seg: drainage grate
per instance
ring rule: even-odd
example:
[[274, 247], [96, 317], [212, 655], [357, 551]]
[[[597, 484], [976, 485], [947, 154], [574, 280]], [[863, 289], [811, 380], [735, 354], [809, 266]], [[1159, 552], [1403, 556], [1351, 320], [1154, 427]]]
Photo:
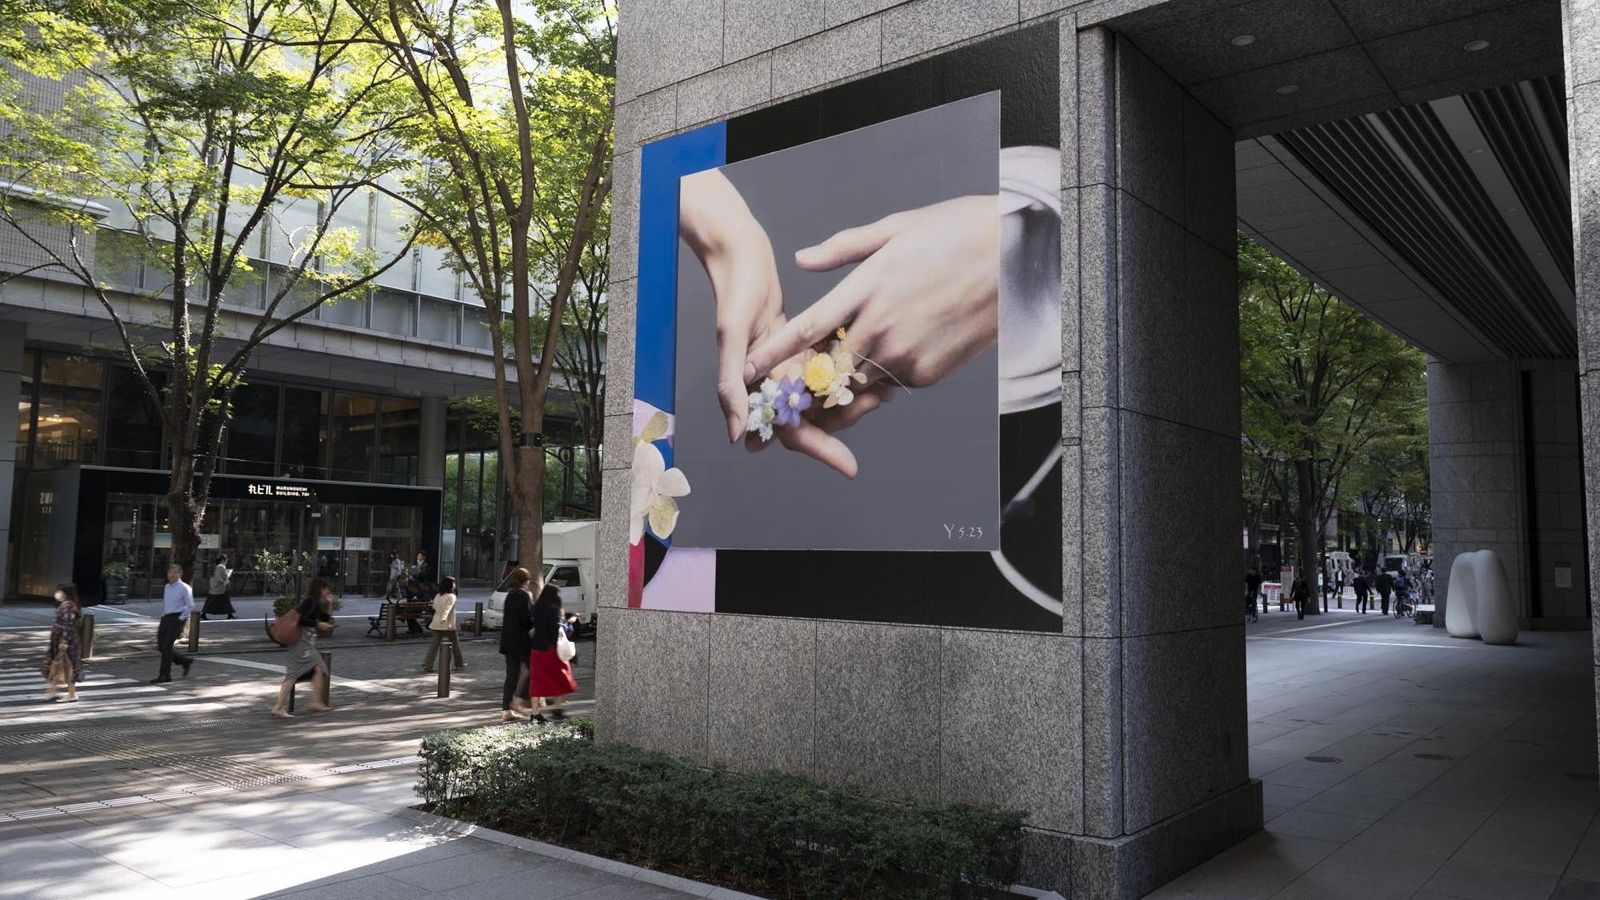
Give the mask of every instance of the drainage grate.
[[1342, 763], [1342, 758], [1327, 756], [1307, 756], [1303, 758], [1308, 762], [1327, 764], [1333, 764]]

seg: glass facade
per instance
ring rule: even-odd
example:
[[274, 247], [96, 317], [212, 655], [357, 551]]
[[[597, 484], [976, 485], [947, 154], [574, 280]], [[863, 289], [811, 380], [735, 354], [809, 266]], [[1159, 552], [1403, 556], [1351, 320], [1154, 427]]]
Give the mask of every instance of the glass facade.
[[[236, 390], [219, 466], [220, 474], [414, 486], [421, 480], [422, 404], [417, 398], [348, 392], [254, 379]], [[76, 463], [158, 471], [166, 466], [161, 413], [131, 369], [119, 363], [30, 348], [24, 353], [19, 398], [16, 491], [32, 473]], [[312, 556], [304, 571], [334, 570], [345, 590], [368, 590], [386, 570], [390, 550], [411, 559], [420, 525], [411, 509], [340, 504], [298, 513], [289, 505], [224, 499], [209, 509], [205, 550], [229, 549], [244, 580], [254, 577], [248, 557], [265, 547], [293, 547]], [[493, 427], [454, 409], [446, 413], [442, 539], [438, 571], [469, 583], [497, 581], [514, 531]], [[132, 595], [142, 597], [151, 577], [157, 590], [166, 561], [164, 500], [158, 495], [120, 495], [106, 503], [106, 549], [127, 557], [135, 576]], [[568, 423], [551, 419], [546, 514], [550, 518], [594, 516], [595, 502], [585, 489], [586, 450], [569, 446]], [[236, 585], [242, 591], [261, 591], [261, 584], [247, 580]], [[341, 537], [336, 548], [332, 542], [334, 524]], [[154, 372], [158, 390], [164, 373]], [[20, 533], [13, 509], [13, 534]]]

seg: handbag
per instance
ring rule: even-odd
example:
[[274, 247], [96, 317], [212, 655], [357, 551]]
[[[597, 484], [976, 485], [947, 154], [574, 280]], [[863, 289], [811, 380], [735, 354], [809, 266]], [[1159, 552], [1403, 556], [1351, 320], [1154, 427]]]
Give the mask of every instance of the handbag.
[[60, 652], [50, 660], [47, 678], [49, 684], [68, 684], [73, 681], [70, 663], [64, 651]]
[[286, 647], [298, 642], [300, 629], [300, 615], [297, 609], [286, 610], [275, 623], [267, 623], [267, 634], [273, 642]]
[[559, 629], [556, 638], [556, 650], [558, 658], [565, 662], [569, 662], [575, 658], [577, 654], [577, 650], [575, 645], [566, 634], [564, 629]]

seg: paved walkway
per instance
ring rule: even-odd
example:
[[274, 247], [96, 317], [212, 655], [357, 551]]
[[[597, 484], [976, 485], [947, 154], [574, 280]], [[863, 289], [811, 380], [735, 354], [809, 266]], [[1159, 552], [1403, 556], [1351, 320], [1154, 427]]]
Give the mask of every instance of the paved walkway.
[[1360, 617], [1348, 610], [1300, 620], [1274, 611], [1247, 628], [1251, 771], [1265, 783], [1266, 829], [1151, 895], [1151, 900], [1571, 900], [1600, 897], [1600, 795], [1596, 777], [1595, 682], [1589, 632], [1525, 632], [1517, 646], [1499, 647], [1450, 638], [1441, 630], [1374, 615]]
[[478, 900], [677, 900], [691, 895], [397, 817], [389, 813], [417, 800], [411, 792], [413, 778], [408, 771], [352, 785], [330, 777], [322, 790], [307, 781], [268, 798], [215, 802], [193, 811], [0, 842], [0, 898], [35, 900], [110, 898], [117, 900], [238, 900], [269, 897], [302, 900], [416, 900], [439, 897]]

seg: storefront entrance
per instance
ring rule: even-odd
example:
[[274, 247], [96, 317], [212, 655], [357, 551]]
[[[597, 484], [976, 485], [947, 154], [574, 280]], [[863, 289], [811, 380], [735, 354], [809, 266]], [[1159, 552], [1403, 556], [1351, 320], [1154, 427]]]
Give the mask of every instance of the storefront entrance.
[[[386, 589], [391, 553], [411, 564], [419, 551], [427, 554], [431, 571], [439, 552], [441, 491], [436, 488], [217, 476], [202, 528], [201, 549], [189, 578], [199, 594], [205, 591], [217, 553], [227, 553], [233, 573], [229, 591], [239, 597], [299, 592], [310, 577], [327, 577], [341, 594], [378, 595]], [[50, 524], [62, 502], [37, 515], [23, 540], [38, 545], [21, 553], [20, 592], [45, 595], [66, 573], [42, 570], [61, 567], [62, 555], [37, 552], [55, 542], [72, 542], [72, 576], [86, 600], [101, 598], [107, 573], [125, 565], [127, 597], [135, 600], [159, 597], [171, 551], [171, 525], [163, 495], [166, 473], [89, 467], [46, 473], [51, 484], [38, 486], [76, 507], [77, 519]]]

